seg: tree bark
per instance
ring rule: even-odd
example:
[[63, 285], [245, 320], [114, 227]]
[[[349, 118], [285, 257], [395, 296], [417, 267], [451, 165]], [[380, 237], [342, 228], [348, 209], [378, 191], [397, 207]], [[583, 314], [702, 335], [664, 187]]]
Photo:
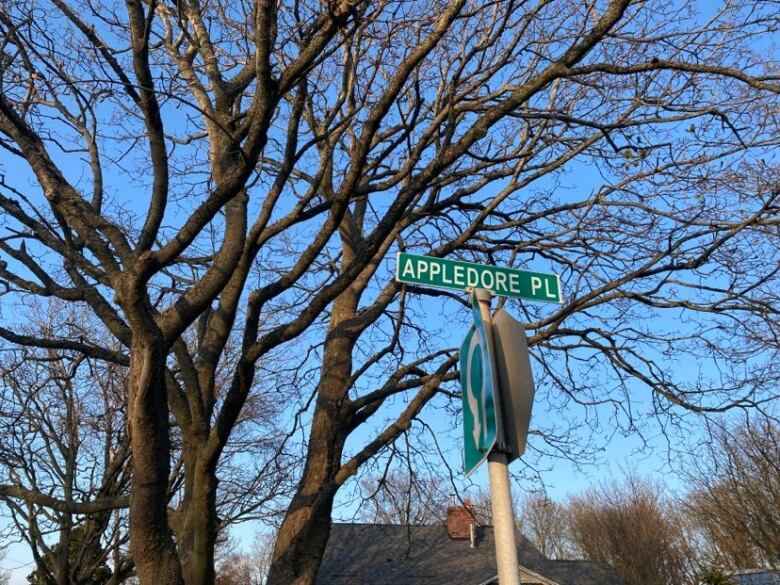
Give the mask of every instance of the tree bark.
[[181, 521], [176, 534], [184, 581], [188, 585], [213, 585], [215, 578], [214, 562], [217, 531], [217, 514], [216, 505], [217, 481], [214, 466], [207, 460], [211, 458], [201, 454], [205, 449], [205, 445], [185, 447], [184, 457], [185, 475], [185, 493]]
[[[329, 536], [333, 503], [338, 486], [336, 476], [339, 471], [344, 444], [347, 435], [343, 408], [346, 401], [347, 386], [352, 367], [352, 348], [355, 339], [336, 325], [331, 328], [330, 338], [326, 343], [317, 402], [312, 424], [305, 467], [297, 490], [278, 533], [268, 577], [267, 585], [314, 585]], [[343, 298], [334, 304], [332, 323], [338, 323], [342, 321], [345, 308]]]
[[170, 443], [168, 413], [164, 371], [166, 354], [161, 336], [152, 331], [133, 331], [129, 378], [128, 415], [129, 434], [133, 456], [133, 485], [130, 498], [130, 542], [132, 555], [136, 566], [138, 580], [141, 585], [183, 585], [181, 567], [172, 536], [167, 517]]
[[314, 420], [307, 464], [301, 481], [278, 533], [268, 577], [267, 585], [313, 585], [329, 538], [333, 502], [337, 487], [334, 477], [334, 457], [337, 461], [343, 448], [343, 442], [338, 439], [330, 422], [320, 411]]
[[56, 556], [55, 580], [57, 585], [68, 585], [69, 581], [70, 566], [69, 565], [70, 541], [72, 523], [70, 514], [64, 514], [61, 522], [59, 541]]

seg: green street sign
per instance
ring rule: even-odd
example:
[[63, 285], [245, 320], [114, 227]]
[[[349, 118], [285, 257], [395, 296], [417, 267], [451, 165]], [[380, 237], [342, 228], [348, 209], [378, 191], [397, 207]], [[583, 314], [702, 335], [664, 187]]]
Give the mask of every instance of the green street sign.
[[460, 349], [460, 374], [462, 391], [464, 446], [464, 468], [467, 478], [486, 458], [497, 441], [497, 418], [491, 350], [477, 300], [473, 295], [473, 304], [474, 324], [470, 329]]
[[403, 283], [459, 290], [482, 288], [490, 291], [495, 295], [558, 303], [562, 302], [560, 281], [557, 275], [506, 268], [399, 252], [397, 259], [396, 280]]

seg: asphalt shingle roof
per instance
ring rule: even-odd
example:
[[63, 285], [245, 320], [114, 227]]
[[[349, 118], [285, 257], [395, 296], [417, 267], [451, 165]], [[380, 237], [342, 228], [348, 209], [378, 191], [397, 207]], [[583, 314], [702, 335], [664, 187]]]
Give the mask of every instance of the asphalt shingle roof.
[[738, 572], [730, 576], [740, 585], [780, 585], [780, 572], [757, 570], [744, 572]]
[[624, 581], [619, 576], [610, 566], [606, 564], [580, 560], [546, 560], [539, 564], [531, 564], [528, 568], [541, 575], [561, 585], [624, 585]]
[[[476, 547], [472, 548], [468, 540], [451, 540], [444, 525], [419, 526], [365, 524], [337, 524], [332, 525], [330, 537], [317, 580], [317, 585], [482, 585], [496, 576], [495, 551], [492, 527], [479, 527]], [[603, 565], [582, 561], [555, 561], [546, 559], [526, 538], [521, 536], [518, 545], [519, 562], [523, 566], [562, 585], [624, 585], [612, 569]]]

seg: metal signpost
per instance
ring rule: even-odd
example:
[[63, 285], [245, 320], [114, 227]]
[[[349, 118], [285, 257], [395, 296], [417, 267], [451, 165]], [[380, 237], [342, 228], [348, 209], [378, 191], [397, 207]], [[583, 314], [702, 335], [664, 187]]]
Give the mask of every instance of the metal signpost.
[[524, 328], [501, 308], [492, 319], [490, 309], [492, 294], [557, 303], [562, 302], [560, 282], [556, 275], [510, 269], [411, 254], [400, 252], [397, 261], [396, 281], [410, 284], [470, 291], [474, 322], [460, 348], [460, 363], [464, 425], [464, 470], [468, 477], [487, 458], [499, 582], [503, 585], [520, 585], [519, 568], [508, 469], [508, 463], [524, 453], [534, 393], [534, 388]]
[[[508, 459], [505, 451], [491, 450], [488, 455], [488, 470], [498, 577], [500, 585], [520, 585], [519, 570], [513, 510], [508, 470]], [[486, 361], [491, 363], [491, 371], [493, 375], [493, 385], [498, 395], [497, 405], [501, 404], [501, 390], [498, 385], [497, 369], [495, 365], [490, 304], [491, 306], [491, 293], [483, 289], [478, 289], [472, 293], [472, 303], [479, 306], [479, 315], [475, 312], [475, 320], [483, 326], [476, 326], [477, 330], [481, 330], [487, 341], [488, 350]], [[504, 420], [501, 412], [497, 417], [499, 434], [502, 443], [506, 443], [504, 433]]]

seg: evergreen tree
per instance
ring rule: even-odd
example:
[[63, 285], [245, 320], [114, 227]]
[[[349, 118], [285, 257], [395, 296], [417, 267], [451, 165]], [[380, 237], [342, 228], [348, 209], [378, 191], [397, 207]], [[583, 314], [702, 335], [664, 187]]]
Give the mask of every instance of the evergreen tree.
[[49, 552], [42, 557], [35, 571], [26, 576], [30, 585], [89, 585], [105, 585], [113, 573], [105, 562], [102, 547], [91, 539], [88, 524], [82, 523], [71, 530], [68, 542], [68, 553], [66, 574], [64, 583], [59, 583], [57, 577], [57, 569], [61, 545], [59, 544], [51, 548]]

